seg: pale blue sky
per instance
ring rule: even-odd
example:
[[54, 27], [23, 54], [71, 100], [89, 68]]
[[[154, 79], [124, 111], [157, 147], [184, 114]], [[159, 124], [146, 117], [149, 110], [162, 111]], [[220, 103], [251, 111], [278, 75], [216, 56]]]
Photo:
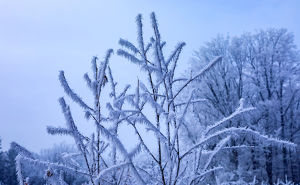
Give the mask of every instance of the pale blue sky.
[[[33, 0], [0, 0], [0, 134], [5, 150], [11, 141], [15, 141], [33, 151], [38, 151], [42, 148], [49, 147], [65, 138], [51, 136], [46, 133], [46, 125], [64, 126], [64, 120], [58, 104], [57, 99], [64, 95], [57, 78], [59, 70], [65, 70], [68, 79], [73, 88], [84, 97], [89, 96], [82, 78], [85, 72], [90, 70], [90, 60], [92, 56], [97, 55], [101, 58], [108, 48], [118, 49], [117, 41], [120, 37], [135, 41], [136, 34], [135, 16], [139, 13], [143, 14], [146, 32], [146, 36], [150, 34], [149, 15], [152, 11], [156, 12], [163, 39], [167, 41], [169, 50], [173, 48], [178, 41], [185, 41], [187, 45], [183, 53], [181, 64], [184, 68], [188, 67], [188, 63], [193, 51], [218, 34], [228, 34], [232, 36], [261, 29], [273, 27], [278, 28], [286, 28], [295, 34], [296, 45], [300, 45], [300, 1], [282, 0], [252, 0], [186, 1], [164, 1], [154, 0], [150, 1], [134, 0], [105, 1], [97, 0], [80, 1], [76, 0], [53, 0], [49, 1]], [[137, 79], [138, 71], [133, 65], [128, 65], [127, 61], [117, 56], [113, 56], [111, 63], [117, 80], [125, 84]], [[79, 127], [87, 131], [86, 124], [79, 109], [74, 108], [76, 120], [80, 122]]]

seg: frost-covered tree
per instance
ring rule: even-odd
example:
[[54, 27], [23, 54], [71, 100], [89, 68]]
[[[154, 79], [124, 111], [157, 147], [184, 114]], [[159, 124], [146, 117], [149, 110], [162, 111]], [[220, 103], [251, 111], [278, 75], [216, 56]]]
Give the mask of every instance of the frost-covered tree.
[[[168, 56], [165, 52], [166, 42], [162, 41], [155, 14], [151, 13], [151, 19], [153, 34], [148, 44], [144, 38], [142, 16], [138, 15], [136, 19], [137, 27], [137, 44], [124, 39], [118, 40], [121, 48], [116, 51], [118, 55], [139, 66], [144, 73], [136, 82], [131, 84], [119, 93], [116, 89], [117, 84], [114, 80], [112, 70], [109, 66], [109, 60], [113, 50], [109, 50], [101, 63], [96, 56], [92, 61], [92, 76], [85, 74], [84, 78], [94, 100], [94, 104], [90, 105], [71, 89], [62, 70], [59, 75], [59, 80], [67, 95], [85, 111], [85, 117], [92, 120], [96, 130], [91, 136], [87, 136], [80, 132], [74, 119], [69, 105], [64, 98], [60, 98], [59, 102], [66, 121], [66, 127], [48, 127], [47, 132], [54, 135], [58, 134], [71, 136], [75, 141], [78, 151], [65, 156], [66, 162], [62, 164], [46, 162], [22, 155], [18, 155], [17, 160], [18, 178], [21, 185], [24, 178], [21, 172], [23, 165], [30, 165], [45, 171], [45, 178], [48, 184], [66, 184], [61, 174], [68, 173], [80, 175], [88, 179], [89, 184], [161, 184], [165, 185], [186, 184], [198, 184], [203, 183], [215, 173], [223, 169], [222, 164], [214, 159], [223, 149], [231, 149], [229, 143], [232, 138], [248, 136], [253, 138], [267, 146], [277, 145], [289, 151], [295, 148], [294, 143], [269, 137], [243, 125], [228, 124], [230, 120], [235, 119], [254, 110], [252, 106], [247, 106], [243, 98], [237, 98], [237, 104], [231, 107], [232, 111], [217, 119], [207, 120], [209, 124], [203, 125], [199, 124], [196, 132], [189, 116], [190, 107], [203, 101], [196, 96], [196, 90], [189, 88], [193, 82], [201, 80], [222, 61], [222, 56], [217, 56], [188, 78], [180, 78], [176, 73], [181, 53], [185, 43], [180, 42]], [[118, 129], [122, 123], [135, 131], [138, 145], [132, 150], [128, 150], [118, 136]], [[105, 94], [104, 88], [109, 88], [110, 101], [106, 102], [100, 98]], [[151, 137], [152, 141], [151, 146], [145, 142], [145, 137]], [[135, 86], [134, 93], [128, 90], [130, 86]], [[78, 160], [84, 161], [84, 166], [79, 164]], [[213, 183], [219, 179], [211, 179]], [[184, 94], [188, 89], [189, 95]], [[138, 159], [142, 156], [142, 162]], [[238, 145], [234, 147], [244, 147]]]
[[[246, 42], [249, 44], [248, 48], [252, 54], [252, 58], [249, 62], [251, 66], [249, 70], [250, 74], [251, 82], [257, 93], [253, 97], [252, 102], [261, 102], [260, 107], [263, 112], [259, 117], [264, 117], [260, 123], [260, 125], [268, 135], [295, 142], [295, 135], [300, 127], [300, 123], [295, 120], [294, 114], [299, 114], [299, 109], [295, 106], [299, 100], [299, 61], [299, 54], [293, 42], [293, 35], [285, 30], [283, 29], [270, 29], [272, 30], [262, 31], [254, 35]], [[293, 177], [298, 176], [293, 172], [294, 168], [290, 166], [294, 163], [290, 157], [290, 152], [284, 148], [280, 149], [272, 148], [269, 147], [266, 152], [267, 164], [267, 171], [270, 181], [275, 180], [274, 177], [286, 178], [285, 176]], [[277, 163], [279, 159], [282, 163]]]
[[[195, 82], [194, 86], [198, 86], [197, 97], [207, 100], [193, 108], [198, 115], [199, 120], [204, 123], [206, 117], [214, 117], [217, 119], [233, 111], [232, 107], [237, 105], [239, 98], [244, 98], [247, 103], [257, 108], [256, 110], [240, 119], [232, 120], [230, 124], [241, 125], [247, 126], [253, 129], [270, 136], [293, 142], [298, 143], [300, 125], [296, 120], [296, 115], [299, 115], [299, 109], [297, 106], [299, 102], [299, 78], [297, 74], [299, 73], [299, 54], [293, 42], [293, 35], [282, 29], [270, 29], [265, 31], [261, 31], [254, 34], [245, 34], [239, 37], [227, 38], [220, 36], [209, 42], [197, 52], [193, 61], [193, 69], [200, 69], [209, 59], [219, 55], [223, 55], [223, 61], [217, 66], [200, 82]], [[297, 166], [299, 159], [296, 152], [287, 151], [286, 148], [280, 148], [272, 146], [266, 146], [246, 136], [234, 140], [231, 144], [233, 147], [236, 143], [243, 144], [249, 143], [252, 147], [234, 151], [228, 156], [228, 160], [223, 161], [227, 164], [227, 170], [231, 172], [236, 171], [240, 177], [244, 178], [255, 175], [258, 180], [265, 180], [270, 182], [271, 184], [278, 178], [284, 179], [286, 175], [293, 181], [300, 181], [297, 177], [299, 166]]]

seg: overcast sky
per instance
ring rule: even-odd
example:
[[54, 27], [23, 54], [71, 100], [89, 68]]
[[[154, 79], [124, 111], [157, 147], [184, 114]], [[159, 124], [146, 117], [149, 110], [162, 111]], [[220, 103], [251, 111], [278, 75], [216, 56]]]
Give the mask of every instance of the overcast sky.
[[[96, 0], [81, 1], [77, 0], [0, 0], [0, 135], [5, 151], [9, 146], [10, 142], [15, 141], [33, 151], [37, 152], [42, 148], [47, 148], [66, 139], [63, 137], [50, 136], [46, 132], [46, 125], [64, 126], [65, 124], [57, 99], [64, 95], [58, 80], [58, 70], [65, 70], [66, 76], [72, 87], [83, 97], [88, 97], [89, 95], [82, 77], [84, 73], [90, 70], [90, 58], [96, 55], [102, 58], [108, 48], [118, 49], [117, 41], [121, 37], [132, 41], [136, 41], [136, 31], [135, 18], [138, 13], [142, 13], [144, 18], [146, 33], [146, 38], [150, 35], [149, 15], [152, 11], [156, 12], [162, 36], [167, 42], [167, 48], [172, 49], [178, 41], [185, 41], [187, 45], [184, 50], [181, 64], [183, 68], [187, 68], [192, 52], [218, 34], [239, 35], [243, 33], [272, 27], [279, 28], [286, 28], [295, 35], [295, 43], [300, 46], [300, 1], [282, 0], [255, 0], [234, 1], [230, 0], [208, 1], [179, 1], [175, 0], [165, 1], [153, 0], [149, 1], [135, 0], [112, 0], [108, 1]], [[136, 80], [139, 72], [133, 65], [129, 65], [126, 60], [114, 55], [111, 61], [113, 72], [117, 81], [121, 81], [121, 85]], [[90, 125], [83, 121], [81, 111], [71, 104], [74, 111], [74, 116], [81, 129], [89, 131]]]

